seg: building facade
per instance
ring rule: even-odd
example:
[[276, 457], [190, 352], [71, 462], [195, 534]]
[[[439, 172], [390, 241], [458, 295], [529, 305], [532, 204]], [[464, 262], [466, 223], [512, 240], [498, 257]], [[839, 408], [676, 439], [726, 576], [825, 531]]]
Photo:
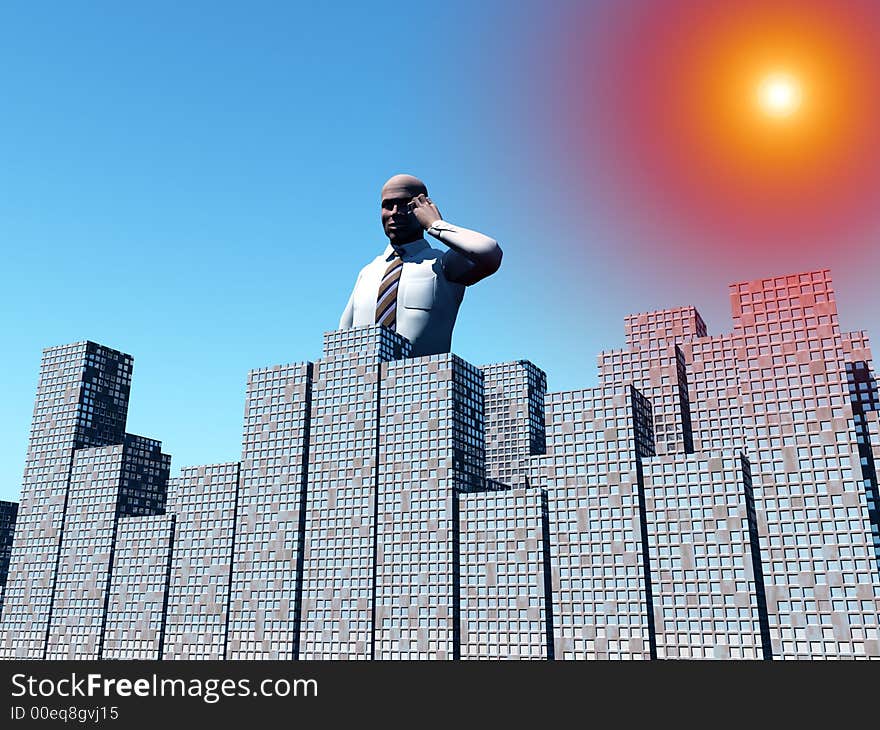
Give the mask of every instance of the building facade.
[[367, 327], [328, 333], [325, 337], [323, 358], [315, 363], [310, 432], [308, 505], [305, 532], [301, 645], [301, 659], [372, 659], [375, 652], [374, 622], [377, 521], [379, 486], [379, 418], [388, 405], [380, 372], [382, 363], [409, 355], [410, 345], [404, 338], [382, 327]]
[[2, 616], [3, 604], [3, 596], [7, 579], [18, 508], [18, 504], [6, 501], [0, 501], [0, 616]]
[[225, 659], [233, 552], [240, 473], [240, 463], [233, 462], [206, 466], [183, 468], [178, 479], [169, 482], [168, 509], [176, 518], [162, 659]]
[[528, 457], [546, 453], [545, 414], [545, 400], [547, 385], [546, 374], [531, 362], [523, 360], [515, 362], [486, 365], [481, 368], [484, 378], [484, 409], [486, 414], [485, 457], [486, 478], [501, 485], [516, 487], [527, 486]]
[[154, 440], [125, 433], [132, 357], [88, 341], [44, 351], [19, 505], [0, 503], [0, 658], [187, 659], [880, 659], [880, 503], [876, 463], [880, 455], [880, 404], [868, 335], [841, 331], [830, 273], [822, 270], [731, 284], [734, 330], [713, 336], [693, 306], [627, 316], [624, 347], [599, 354], [597, 387], [549, 393], [544, 371], [524, 360], [477, 367], [452, 354], [413, 358], [407, 340], [378, 325], [327, 333], [320, 360], [259, 369], [248, 374], [241, 461], [185, 469], [169, 482], [170, 459]]
[[234, 659], [296, 659], [299, 637], [299, 616], [303, 536], [311, 402], [312, 374], [311, 362], [255, 370], [249, 374], [246, 397], [242, 456], [231, 559], [232, 567], [226, 657]]
[[3, 613], [0, 617], [0, 658], [45, 659], [71, 475], [76, 450], [123, 443], [131, 381], [132, 356], [89, 342], [81, 342], [47, 349], [43, 354], [5, 593]]
[[123, 517], [158, 514], [164, 509], [165, 490], [170, 468], [170, 456], [161, 453], [161, 442], [126, 434], [122, 444], [75, 451], [68, 490], [67, 501], [46, 650], [46, 659], [101, 659], [111, 576], [114, 572], [119, 524]]

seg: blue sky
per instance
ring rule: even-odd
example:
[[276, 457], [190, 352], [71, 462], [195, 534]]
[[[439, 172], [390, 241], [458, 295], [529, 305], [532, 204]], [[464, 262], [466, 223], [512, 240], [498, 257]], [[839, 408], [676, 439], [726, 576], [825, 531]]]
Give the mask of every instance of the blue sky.
[[[767, 272], [705, 265], [692, 277], [684, 254], [664, 253], [664, 242], [683, 233], [634, 216], [624, 221], [608, 215], [590, 193], [603, 185], [595, 170], [571, 171], [547, 147], [556, 130], [535, 108], [547, 104], [554, 72], [547, 59], [555, 36], [571, 16], [568, 4], [443, 2], [397, 5], [357, 3], [12, 3], [0, 8], [0, 89], [4, 103], [0, 141], [0, 304], [4, 327], [0, 413], [0, 499], [18, 499], [41, 348], [87, 338], [130, 353], [136, 359], [128, 431], [161, 439], [177, 467], [238, 459], [246, 373], [250, 368], [320, 358], [322, 333], [335, 327], [359, 268], [384, 247], [378, 205], [381, 183], [397, 171], [422, 176], [445, 218], [496, 236], [506, 253], [501, 271], [467, 292], [456, 330], [453, 350], [475, 364], [528, 357], [546, 370], [552, 390], [593, 385], [597, 351], [623, 345], [622, 317], [629, 312], [694, 303], [715, 332], [729, 329], [726, 284], [733, 280], [835, 264], [834, 259], [768, 260]], [[849, 327], [870, 327], [879, 319], [868, 266], [835, 273], [841, 301], [862, 302], [845, 322]], [[606, 29], [599, 9], [578, 15], [583, 43]], [[654, 255], [631, 245], [635, 238], [657, 241]], [[566, 98], [552, 100], [564, 114]]]

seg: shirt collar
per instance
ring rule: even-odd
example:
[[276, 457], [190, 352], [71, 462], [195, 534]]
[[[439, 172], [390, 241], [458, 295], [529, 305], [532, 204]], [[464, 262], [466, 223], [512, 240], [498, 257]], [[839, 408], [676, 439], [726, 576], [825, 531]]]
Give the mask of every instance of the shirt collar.
[[[422, 238], [396, 248], [400, 251], [400, 256], [403, 261], [411, 258], [429, 246], [426, 239]], [[383, 254], [386, 261], [390, 261], [395, 255], [395, 248], [389, 242]]]

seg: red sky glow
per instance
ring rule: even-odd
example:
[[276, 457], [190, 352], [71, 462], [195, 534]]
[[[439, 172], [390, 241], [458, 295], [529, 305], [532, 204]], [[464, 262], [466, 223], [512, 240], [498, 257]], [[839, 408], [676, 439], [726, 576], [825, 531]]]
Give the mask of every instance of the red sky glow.
[[[692, 2], [673, 0], [664, 3], [620, 4], [612, 13], [610, 32], [597, 45], [565, 45], [560, 66], [584, 77], [569, 82], [590, 92], [556, 118], [565, 118], [562, 141], [600, 164], [610, 208], [618, 213], [650, 215], [693, 232], [682, 246], [722, 245], [730, 255], [759, 255], [769, 243], [782, 249], [807, 245], [825, 245], [873, 222], [880, 179], [880, 126], [877, 122], [880, 91], [880, 4], [855, 0], [851, 2]], [[776, 115], [761, 102], [762, 82], [779, 76], [793, 81], [795, 87], [778, 93], [797, 93], [796, 106]]]

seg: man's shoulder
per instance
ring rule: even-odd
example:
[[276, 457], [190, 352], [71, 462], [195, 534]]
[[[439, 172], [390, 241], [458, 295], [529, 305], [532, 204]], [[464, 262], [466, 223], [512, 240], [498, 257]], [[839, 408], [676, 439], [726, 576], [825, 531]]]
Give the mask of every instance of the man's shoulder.
[[445, 251], [434, 248], [429, 245], [426, 245], [413, 254], [404, 259], [405, 263], [412, 263], [417, 264], [425, 262], [430, 262], [442, 259]]
[[365, 264], [360, 268], [359, 276], [372, 267], [376, 266], [383, 263], [385, 258], [384, 253], [380, 253], [371, 259]]
[[419, 256], [424, 260], [433, 259], [437, 259], [441, 258], [445, 254], [445, 250], [438, 249], [429, 245], [420, 251]]
[[[440, 261], [446, 252], [446, 251], [427, 245], [413, 255], [404, 259], [404, 263], [419, 263], [431, 261]], [[383, 250], [365, 264], [360, 271], [359, 276], [374, 267], [382, 267], [386, 266], [389, 260], [387, 250]]]
[[451, 251], [427, 247], [419, 252], [419, 256], [411, 262], [424, 267], [429, 267], [434, 273], [438, 280], [443, 280], [447, 286], [456, 289], [461, 288], [462, 293], [465, 287], [461, 284], [450, 279], [447, 275], [445, 265], [446, 257]]

